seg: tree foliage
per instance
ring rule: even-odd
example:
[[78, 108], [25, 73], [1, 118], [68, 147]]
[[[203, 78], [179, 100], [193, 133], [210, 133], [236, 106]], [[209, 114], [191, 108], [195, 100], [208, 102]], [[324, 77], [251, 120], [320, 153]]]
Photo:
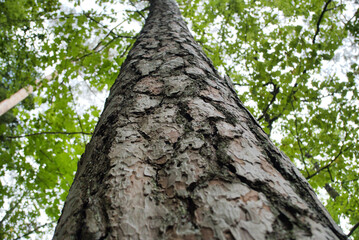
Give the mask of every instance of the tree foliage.
[[[338, 224], [345, 217], [353, 227], [359, 221], [359, 173], [357, 160], [359, 155], [358, 132], [359, 117], [358, 72], [358, 6], [354, 1], [282, 0], [178, 0], [183, 14], [197, 40], [217, 67], [232, 78], [241, 99], [277, 144], [295, 163], [316, 191], [321, 194], [323, 202]], [[128, 51], [134, 42], [147, 13], [147, 1], [113, 0], [96, 0], [97, 7], [89, 8], [86, 3], [77, 1], [66, 3], [60, 1], [6, 0], [0, 3], [1, 46], [0, 59], [0, 98], [4, 99], [23, 87], [34, 83], [48, 70], [58, 73], [51, 81], [42, 80], [37, 92], [33, 97], [0, 118], [0, 135], [2, 142], [0, 150], [0, 239], [27, 238], [34, 232], [41, 233], [57, 219], [76, 170], [76, 163], [82, 153], [101, 111], [95, 103], [101, 92], [109, 89], [116, 77]], [[351, 235], [359, 240], [359, 229]], [[39, 222], [39, 216], [48, 218], [47, 222]], [[83, 103], [83, 98], [87, 99], [88, 104]]]

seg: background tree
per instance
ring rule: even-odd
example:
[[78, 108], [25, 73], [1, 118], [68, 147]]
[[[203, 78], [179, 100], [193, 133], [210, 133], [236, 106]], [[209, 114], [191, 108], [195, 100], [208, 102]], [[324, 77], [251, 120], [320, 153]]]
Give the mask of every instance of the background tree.
[[[357, 5], [352, 1], [265, 1], [177, 1], [196, 39], [222, 73], [227, 73], [234, 81], [241, 98], [277, 143], [296, 164], [318, 192], [324, 190], [324, 202], [337, 222], [345, 216], [353, 227], [358, 221], [358, 170], [356, 160], [358, 156], [357, 129], [358, 120], [357, 69]], [[47, 209], [45, 214], [55, 221], [59, 213], [59, 209], [72, 180], [78, 156], [82, 153], [100, 110], [97, 106], [90, 107], [80, 102], [80, 95], [92, 96], [88, 101], [93, 102], [101, 96], [97, 90], [107, 89], [113, 82], [130, 46], [134, 41], [136, 31], [124, 31], [127, 22], [131, 27], [143, 24], [147, 11], [145, 2], [122, 1], [120, 6], [111, 1], [99, 1], [100, 10], [80, 9], [77, 2], [72, 6], [65, 6], [58, 2], [51, 2], [51, 7], [39, 4], [35, 6], [32, 1], [5, 1], [2, 5], [1, 25], [8, 26], [1, 31], [2, 56], [2, 81], [7, 96], [39, 78], [41, 70], [50, 66], [59, 72], [59, 79], [44, 83], [34, 99], [35, 107], [41, 105], [39, 113], [20, 107], [12, 111], [17, 123], [1, 124], [2, 139], [1, 154], [1, 203], [4, 231], [9, 239], [24, 235], [42, 225], [36, 221], [42, 209]], [[16, 69], [16, 79], [8, 69]], [[14, 6], [25, 6], [20, 12]], [[12, 47], [23, 42], [22, 47]], [[333, 197], [325, 193], [327, 188]], [[125, 19], [122, 24], [116, 19]], [[22, 34], [26, 26], [30, 29]], [[32, 209], [30, 214], [24, 210]]]

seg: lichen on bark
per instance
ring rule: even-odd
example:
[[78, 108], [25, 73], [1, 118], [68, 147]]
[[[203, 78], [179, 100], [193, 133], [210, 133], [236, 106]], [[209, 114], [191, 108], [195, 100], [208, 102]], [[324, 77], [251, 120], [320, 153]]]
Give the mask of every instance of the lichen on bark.
[[316, 198], [314, 193], [305, 180], [286, 157], [273, 145], [252, 116], [242, 105], [228, 81], [220, 76], [191, 35], [182, 18], [174, 0], [151, 0], [150, 13], [145, 25], [122, 67], [119, 75], [111, 90], [99, 122], [92, 138], [79, 162], [77, 172], [55, 232], [54, 239], [256, 239], [345, 239], [345, 237]]

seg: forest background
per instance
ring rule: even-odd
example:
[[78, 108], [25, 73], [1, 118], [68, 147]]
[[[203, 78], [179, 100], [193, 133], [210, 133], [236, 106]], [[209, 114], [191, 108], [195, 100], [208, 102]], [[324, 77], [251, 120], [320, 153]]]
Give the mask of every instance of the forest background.
[[[222, 74], [232, 79], [240, 98], [279, 148], [289, 156], [319, 195], [321, 200], [332, 216], [352, 239], [359, 239], [359, 145], [358, 140], [359, 110], [358, 79], [359, 35], [359, 2], [352, 0], [209, 0], [177, 0], [183, 15], [195, 38]], [[34, 86], [35, 92], [11, 110], [0, 117], [0, 239], [43, 239], [52, 233], [75, 174], [77, 162], [91, 136], [109, 90], [116, 78], [129, 50], [135, 41], [148, 12], [146, 1], [124, 0], [98, 0], [94, 2], [46, 0], [1, 0], [0, 5], [0, 101], [9, 97], [21, 88]]]

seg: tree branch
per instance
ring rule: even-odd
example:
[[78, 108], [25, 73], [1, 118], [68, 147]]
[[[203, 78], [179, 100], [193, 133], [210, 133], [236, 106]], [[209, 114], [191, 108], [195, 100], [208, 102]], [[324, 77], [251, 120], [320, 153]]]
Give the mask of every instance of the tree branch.
[[272, 104], [273, 104], [276, 99], [276, 97], [279, 92], [280, 87], [278, 87], [275, 83], [271, 82], [269, 82], [265, 84], [264, 83], [263, 87], [267, 85], [272, 84], [274, 89], [272, 90], [274, 91], [270, 92], [273, 96], [271, 100], [268, 104], [264, 110], [263, 108], [262, 115], [256, 120], [259, 121], [267, 114], [267, 112]]
[[126, 51], [122, 51], [124, 52], [120, 55], [120, 58], [124, 57], [129, 50], [130, 50], [133, 45], [133, 43], [132, 43], [128, 44], [128, 45], [125, 50]]
[[343, 150], [344, 145], [343, 144], [339, 152], [335, 158], [331, 160], [328, 164], [320, 168], [314, 173], [306, 177], [307, 180], [315, 176], [321, 172], [322, 170], [327, 169], [340, 157], [343, 153], [349, 149], [352, 145], [350, 145], [345, 149]]
[[143, 12], [140, 12], [146, 9], [148, 8], [146, 8], [142, 10], [139, 11], [138, 9], [137, 11], [137, 8], [134, 3], [130, 0], [131, 1], [129, 1], [132, 6], [136, 9], [135, 12], [138, 13], [145, 21], [146, 17], [141, 13]]
[[34, 229], [19, 237], [13, 240], [19, 240], [27, 236], [28, 236], [33, 233], [39, 230], [39, 229], [44, 227], [48, 225], [57, 222], [55, 221], [51, 221], [53, 222], [49, 222], [34, 228]]
[[84, 12], [84, 15], [91, 20], [109, 31], [105, 38], [104, 39], [110, 35], [110, 33], [113, 37], [117, 37], [120, 35], [116, 33], [115, 34], [114, 29], [115, 29], [126, 21], [126, 20], [123, 21], [111, 29], [110, 29], [105, 25], [98, 21], [89, 14], [91, 13], [88, 13]]
[[16, 208], [17, 208], [24, 197], [26, 193], [25, 191], [20, 198], [16, 200], [15, 204], [12, 206], [11, 207], [11, 203], [13, 203], [12, 201], [10, 204], [10, 209], [6, 211], [6, 213], [4, 217], [0, 220], [0, 226], [2, 226], [4, 221], [8, 218], [15, 209]]
[[[79, 123], [80, 128], [83, 133], [84, 131], [81, 120], [78, 113], [76, 111], [76, 116]], [[71, 87], [69, 90], [72, 100], [74, 106], [76, 106], [77, 105], [75, 101], [75, 97], [74, 96]], [[86, 140], [84, 136], [84, 135], [82, 135], [83, 144], [84, 148], [86, 144]]]
[[346, 25], [350, 24], [350, 23], [355, 17], [356, 19], [359, 12], [359, 9], [357, 9], [357, 10], [354, 14], [345, 24]]
[[328, 0], [325, 4], [320, 16], [317, 22], [317, 26], [316, 31], [313, 38], [312, 43], [315, 44], [316, 38], [319, 33], [320, 29], [320, 25], [324, 15], [327, 10], [328, 6], [332, 1], [333, 0]]
[[[309, 174], [309, 173], [307, 165], [304, 159], [304, 155], [302, 147], [302, 142], [299, 137], [298, 126], [297, 116], [295, 113], [295, 134], [292, 130], [292, 128], [290, 128], [286, 127], [286, 128], [295, 139], [298, 145], [300, 152], [300, 159], [299, 159], [302, 163], [303, 164], [305, 169], [307, 173], [308, 176]], [[294, 107], [292, 103], [292, 107], [294, 110]]]
[[[68, 13], [58, 17], [40, 18], [21, 19], [9, 19], [6, 21], [0, 22], [0, 26], [3, 25], [14, 25], [11, 23], [18, 22], [22, 23], [35, 22], [47, 21], [54, 20], [67, 19], [71, 17], [75, 17], [75, 18], [79, 17], [83, 15], [83, 13], [77, 14], [72, 13]], [[44, 17], [42, 16], [44, 15], [40, 16], [38, 17]]]
[[50, 134], [48, 135], [72, 135], [79, 134], [88, 135], [92, 135], [92, 133], [82, 132], [40, 132], [36, 133], [22, 135], [14, 136], [1, 136], [8, 139], [14, 139], [26, 137], [30, 137], [34, 136]]
[[350, 237], [353, 233], [359, 226], [359, 222], [355, 224], [347, 235], [347, 237]]
[[302, 147], [302, 143], [299, 137], [298, 128], [297, 117], [295, 114], [295, 124], [296, 138], [297, 142], [300, 152], [301, 158], [301, 162], [302, 162], [307, 173], [307, 175], [309, 175], [309, 171], [308, 170], [307, 165], [304, 159], [304, 155]]
[[103, 40], [100, 41], [93, 50], [93, 51], [83, 55], [73, 60], [74, 61], [78, 61], [93, 54], [93, 53], [97, 53], [100, 52], [106, 48], [115, 40], [119, 38], [126, 38], [135, 39], [138, 37], [136, 36], [130, 36], [120, 35], [116, 35], [116, 37], [112, 38], [109, 42], [105, 44], [102, 48], [98, 49], [102, 44]]

